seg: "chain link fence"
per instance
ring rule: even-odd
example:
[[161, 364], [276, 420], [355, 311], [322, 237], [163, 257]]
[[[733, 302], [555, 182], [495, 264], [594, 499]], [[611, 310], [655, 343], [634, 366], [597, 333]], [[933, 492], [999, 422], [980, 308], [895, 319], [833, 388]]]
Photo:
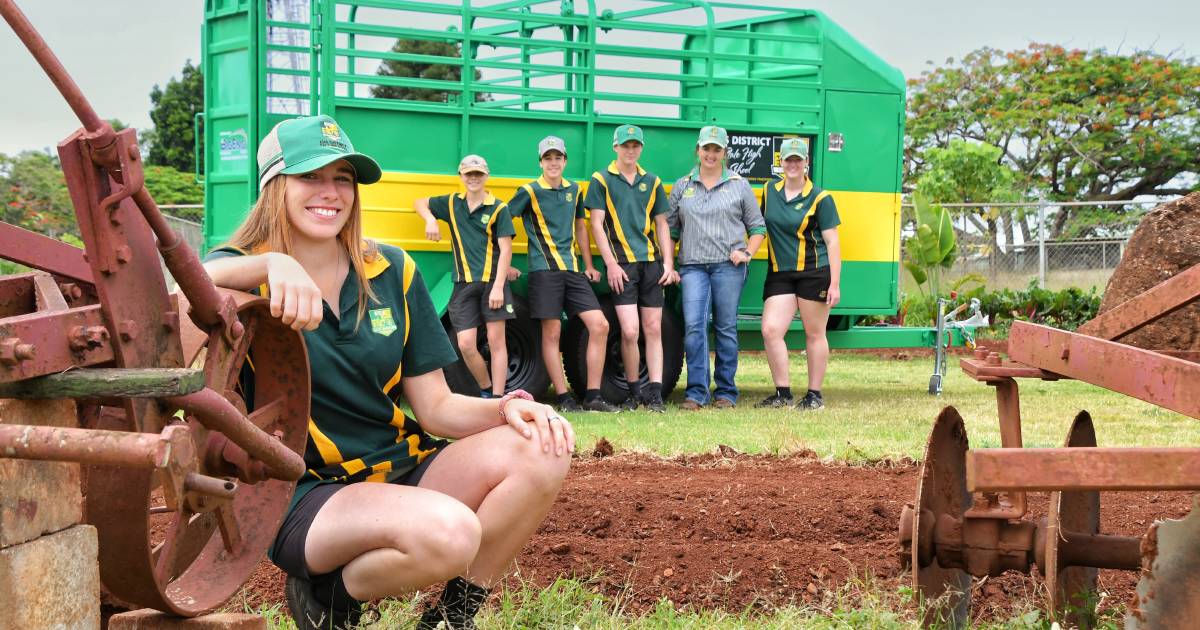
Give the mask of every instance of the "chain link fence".
[[[1084, 202], [958, 203], [940, 204], [951, 215], [959, 252], [954, 265], [943, 277], [950, 282], [969, 276], [981, 279], [989, 289], [1021, 289], [1034, 282], [1039, 286], [1054, 290], [1072, 287], [1102, 291], [1124, 253], [1126, 243], [1145, 214], [1163, 201]], [[902, 217], [902, 240], [911, 236], [916, 229], [912, 206], [905, 204]], [[916, 292], [916, 284], [906, 270], [902, 270], [901, 288], [907, 292]]]

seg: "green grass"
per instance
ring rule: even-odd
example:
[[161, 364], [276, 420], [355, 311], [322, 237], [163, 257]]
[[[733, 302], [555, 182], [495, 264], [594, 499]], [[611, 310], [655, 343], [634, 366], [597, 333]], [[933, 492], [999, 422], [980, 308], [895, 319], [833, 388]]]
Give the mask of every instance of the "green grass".
[[[643, 411], [615, 414], [572, 414], [580, 449], [586, 452], [603, 436], [619, 451], [637, 451], [666, 456], [711, 452], [720, 443], [748, 453], [784, 455], [808, 448], [825, 458], [855, 463], [921, 457], [933, 420], [944, 405], [955, 405], [965, 419], [972, 448], [1000, 446], [994, 390], [963, 375], [954, 357], [940, 398], [925, 393], [933, 359], [887, 360], [864, 354], [834, 353], [823, 391], [827, 408], [818, 412], [755, 409], [752, 404], [774, 390], [763, 354], [743, 353], [737, 380], [743, 397], [737, 409], [682, 412], [676, 406], [682, 398], [682, 382], [664, 415]], [[632, 614], [621, 596], [607, 597], [588, 579], [560, 579], [545, 590], [526, 585], [502, 593], [498, 604], [489, 605], [478, 618], [480, 630], [556, 629], [589, 630], [793, 629], [910, 628], [917, 626], [921, 613], [906, 589], [865, 576], [824, 591], [821, 600], [804, 606], [733, 612], [679, 608], [665, 598], [650, 612]], [[1024, 445], [1032, 447], [1060, 446], [1075, 414], [1082, 408], [1092, 412], [1100, 446], [1200, 445], [1200, 422], [1106, 390], [1073, 381], [1048, 382], [1021, 380]], [[1031, 597], [988, 615], [993, 621], [975, 623], [972, 627], [991, 629], [1049, 628], [1050, 622]], [[383, 602], [377, 620], [363, 628], [412, 628], [420, 610], [420, 596]], [[295, 627], [285, 612], [276, 607], [262, 610], [272, 630], [290, 630]], [[804, 355], [792, 355], [793, 383], [804, 383]], [[1100, 628], [1124, 627], [1118, 611], [1102, 618]]]
[[[853, 578], [834, 590], [825, 591], [819, 601], [801, 606], [791, 606], [764, 612], [749, 610], [734, 612], [710, 611], [679, 608], [667, 598], [661, 599], [653, 609], [640, 615], [631, 615], [624, 609], [622, 596], [610, 597], [598, 594], [590, 580], [559, 579], [544, 590], [525, 586], [502, 592], [498, 604], [487, 606], [477, 618], [479, 630], [734, 630], [784, 630], [807, 628], [819, 630], [904, 629], [918, 627], [923, 610], [912, 603], [910, 591], [905, 587], [891, 588], [868, 577]], [[421, 612], [420, 596], [384, 601], [375, 611], [366, 613], [361, 630], [375, 630], [412, 627]], [[997, 620], [972, 622], [971, 627], [985, 630], [1050, 628], [1050, 620], [1027, 602], [1018, 602]], [[256, 611], [265, 617], [270, 630], [294, 630], [295, 626], [286, 613], [277, 606]], [[1109, 615], [1098, 620], [1097, 629], [1114, 630], [1123, 626], [1118, 616]]]
[[[994, 389], [967, 377], [957, 366], [958, 358], [952, 357], [941, 397], [929, 396], [926, 391], [933, 358], [919, 357], [904, 361], [886, 360], [865, 354], [834, 353], [822, 392], [826, 402], [825, 410], [803, 413], [788, 409], [755, 409], [752, 404], [774, 391], [764, 354], [742, 353], [737, 380], [742, 395], [737, 409], [681, 412], [676, 405], [682, 398], [682, 382], [672, 397], [666, 415], [640, 411], [615, 414], [582, 413], [571, 415], [580, 449], [590, 449], [597, 439], [605, 436], [617, 450], [642, 451], [667, 456], [711, 451], [720, 443], [748, 453], [782, 455], [809, 448], [822, 457], [855, 463], [904, 458], [920, 459], [934, 419], [943, 406], [954, 405], [965, 419], [971, 447], [998, 447], [1000, 442]], [[1099, 446], [1175, 446], [1200, 444], [1200, 422], [1131, 398], [1076, 381], [1020, 380], [1024, 444], [1028, 447], [1061, 446], [1076, 412], [1086, 409], [1092, 414]], [[804, 391], [804, 356], [798, 353], [792, 355], [793, 390], [800, 396]]]

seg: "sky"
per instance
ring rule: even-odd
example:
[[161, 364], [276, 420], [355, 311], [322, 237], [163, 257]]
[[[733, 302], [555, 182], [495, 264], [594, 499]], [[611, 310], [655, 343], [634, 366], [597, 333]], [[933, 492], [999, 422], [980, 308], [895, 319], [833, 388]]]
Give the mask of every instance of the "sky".
[[[956, 58], [984, 46], [1008, 50], [1022, 48], [1033, 42], [1049, 42], [1071, 47], [1129, 51], [1143, 48], [1185, 57], [1200, 56], [1196, 25], [1200, 23], [1200, 2], [1193, 0], [1146, 0], [1134, 3], [1103, 0], [1057, 0], [990, 2], [935, 0], [844, 0], [840, 2], [812, 0], [757, 0], [743, 4], [819, 9], [911, 79], [949, 57]], [[91, 0], [16, 0], [78, 82], [100, 115], [140, 128], [149, 126], [150, 90], [177, 75], [187, 59], [199, 64], [204, 0], [120, 0], [114, 3]], [[10, 28], [0, 26], [0, 71], [5, 93], [0, 99], [0, 154], [53, 146], [80, 125]]]

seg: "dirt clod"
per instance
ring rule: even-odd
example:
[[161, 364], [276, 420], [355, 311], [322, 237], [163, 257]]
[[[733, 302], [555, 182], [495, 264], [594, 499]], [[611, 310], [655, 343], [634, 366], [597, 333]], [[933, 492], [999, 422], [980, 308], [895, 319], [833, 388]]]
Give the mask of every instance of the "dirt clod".
[[[1200, 263], [1200, 191], [1156, 207], [1142, 221], [1129, 241], [1122, 259], [1109, 281], [1100, 308], [1103, 313], [1182, 272]], [[1124, 337], [1120, 341], [1140, 348], [1191, 351], [1200, 351], [1200, 301], [1183, 308]]]
[[598, 458], [602, 458], [612, 456], [614, 453], [614, 449], [611, 443], [606, 438], [602, 437], [596, 442], [592, 452], [593, 457]]

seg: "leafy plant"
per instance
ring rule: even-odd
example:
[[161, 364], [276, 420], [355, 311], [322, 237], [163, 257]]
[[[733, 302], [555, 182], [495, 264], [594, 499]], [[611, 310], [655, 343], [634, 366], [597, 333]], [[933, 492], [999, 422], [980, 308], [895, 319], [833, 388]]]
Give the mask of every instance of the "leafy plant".
[[955, 234], [951, 222], [951, 216], [939, 205], [931, 204], [926, 196], [915, 192], [913, 199], [916, 218], [916, 231], [905, 243], [905, 254], [904, 265], [913, 277], [919, 288], [927, 283], [930, 285], [929, 295], [935, 296], [939, 295], [941, 270], [951, 268], [958, 252]]

